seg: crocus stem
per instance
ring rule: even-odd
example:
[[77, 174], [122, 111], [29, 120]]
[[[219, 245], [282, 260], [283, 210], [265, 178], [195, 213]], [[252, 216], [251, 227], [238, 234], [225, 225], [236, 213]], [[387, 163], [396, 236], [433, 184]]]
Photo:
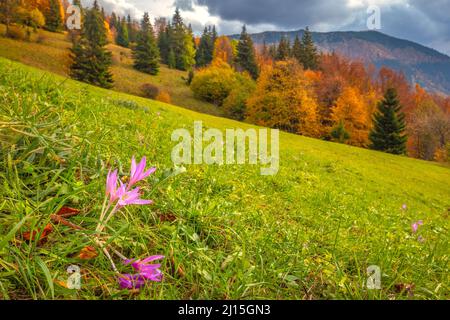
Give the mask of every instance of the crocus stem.
[[120, 273], [119, 272], [116, 266], [113, 261], [111, 256], [108, 251], [106, 247], [103, 247], [103, 251], [107, 257], [109, 259], [113, 269], [116, 273]]
[[110, 213], [107, 217], [107, 218], [100, 222], [100, 224], [96, 231], [100, 233], [104, 230], [105, 227], [108, 222], [114, 215], [119, 209], [119, 205], [117, 203], [113, 209], [112, 209]]
[[102, 211], [100, 217], [99, 222], [96, 228], [96, 231], [98, 231], [100, 227], [103, 222], [103, 220], [106, 214], [109, 210], [111, 206], [111, 202], [109, 202], [105, 210], [105, 207], [107, 199], [107, 197], [106, 196], [103, 204]]
[[110, 250], [111, 248], [113, 252], [114, 253], [120, 258], [123, 260], [128, 260], [128, 258], [123, 255], [118, 251], [110, 246], [109, 245]]

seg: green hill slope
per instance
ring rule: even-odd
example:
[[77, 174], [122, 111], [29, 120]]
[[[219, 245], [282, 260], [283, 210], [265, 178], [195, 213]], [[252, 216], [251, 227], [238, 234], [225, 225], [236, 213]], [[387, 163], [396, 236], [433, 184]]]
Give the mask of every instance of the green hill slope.
[[[153, 76], [137, 71], [132, 67], [133, 63], [131, 50], [112, 44], [107, 47], [112, 52], [113, 58], [113, 64], [111, 69], [114, 79], [114, 90], [135, 95], [141, 95], [141, 85], [148, 83], [156, 85], [170, 94], [172, 103], [179, 106], [200, 112], [215, 115], [222, 115], [221, 110], [215, 106], [195, 98], [192, 92], [183, 78], [188, 78], [187, 72], [170, 69], [164, 65], [161, 66], [159, 75]], [[64, 76], [68, 76], [70, 64], [69, 51], [71, 44], [68, 38], [67, 34], [49, 32], [40, 30], [38, 34], [33, 34], [30, 41], [20, 41], [3, 37], [5, 26], [0, 24], [0, 56]]]
[[[202, 120], [205, 127], [223, 129], [252, 127], [244, 124], [121, 93], [101, 89], [79, 83], [0, 58], [0, 136], [3, 140], [0, 164], [0, 298], [91, 298], [200, 299], [320, 299], [343, 298], [378, 299], [449, 299], [448, 246], [448, 219], [450, 204], [450, 169], [436, 164], [281, 133], [280, 168], [278, 176], [261, 177], [258, 165], [217, 166], [197, 165], [187, 166], [187, 172], [163, 181], [173, 167], [170, 157], [174, 144], [171, 140], [172, 131], [182, 127], [192, 131], [194, 121]], [[80, 208], [81, 214], [69, 220], [89, 230], [95, 227], [102, 204], [105, 177], [109, 166], [119, 166], [125, 174], [132, 155], [148, 157], [150, 162], [158, 167], [157, 177], [144, 187], [145, 197], [156, 201], [153, 206], [128, 209], [114, 219], [109, 233], [114, 235], [113, 242], [131, 258], [163, 253], [166, 257], [162, 267], [165, 277], [163, 282], [150, 285], [138, 293], [120, 291], [104, 255], [89, 261], [80, 260], [76, 255], [91, 242], [65, 225], [56, 225], [45, 243], [21, 241], [20, 231], [41, 230], [50, 220], [50, 215], [63, 205]], [[64, 287], [67, 266], [79, 264], [83, 275], [81, 290], [75, 292]], [[372, 265], [380, 266], [382, 273], [382, 290], [367, 290], [364, 285], [367, 279], [366, 268]], [[417, 234], [412, 233], [411, 224], [419, 220], [424, 222]]]

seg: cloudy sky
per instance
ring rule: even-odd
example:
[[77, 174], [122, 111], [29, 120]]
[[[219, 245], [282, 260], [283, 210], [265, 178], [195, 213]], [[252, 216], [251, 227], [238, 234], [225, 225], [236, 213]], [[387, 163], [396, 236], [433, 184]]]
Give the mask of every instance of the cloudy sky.
[[[330, 31], [367, 30], [368, 7], [372, 5], [380, 6], [381, 12], [381, 32], [397, 37], [414, 41], [431, 47], [450, 55], [450, 0], [98, 0], [106, 9], [124, 13], [129, 13], [136, 17], [142, 15], [144, 11], [149, 11], [153, 17], [159, 16], [170, 17], [177, 5], [181, 10], [184, 18], [193, 25], [194, 31], [200, 32], [205, 24], [217, 24], [220, 34], [231, 34], [240, 32], [242, 24], [246, 24], [251, 32], [278, 30], [296, 30], [308, 26], [314, 31]], [[90, 4], [93, 0], [83, 0], [83, 4]]]

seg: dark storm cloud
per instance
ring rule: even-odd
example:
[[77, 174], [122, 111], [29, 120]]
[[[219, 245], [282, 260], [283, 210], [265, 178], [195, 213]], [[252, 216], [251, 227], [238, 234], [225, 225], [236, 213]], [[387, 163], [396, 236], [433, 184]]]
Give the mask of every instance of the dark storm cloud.
[[208, 6], [211, 13], [217, 15], [226, 20], [238, 20], [248, 24], [271, 24], [286, 28], [297, 28], [301, 26], [311, 25], [322, 22], [338, 24], [349, 17], [348, 9], [345, 0], [337, 0], [333, 1], [325, 0], [305, 0], [303, 1], [295, 0], [206, 0], [199, 0], [197, 3]]
[[[325, 31], [348, 30], [365, 30], [367, 15], [365, 6], [350, 7], [347, 0], [216, 0], [198, 0], [199, 4], [206, 5], [209, 9], [210, 13], [219, 16], [224, 20], [236, 20], [250, 25], [265, 24], [271, 24], [280, 29], [296, 29], [308, 26]], [[437, 48], [450, 54], [450, 0], [406, 0], [401, 3], [382, 2], [381, 9], [382, 27], [380, 31], [390, 35], [404, 38]]]
[[182, 10], [187, 11], [192, 11], [193, 9], [193, 1], [191, 0], [175, 0], [175, 6]]

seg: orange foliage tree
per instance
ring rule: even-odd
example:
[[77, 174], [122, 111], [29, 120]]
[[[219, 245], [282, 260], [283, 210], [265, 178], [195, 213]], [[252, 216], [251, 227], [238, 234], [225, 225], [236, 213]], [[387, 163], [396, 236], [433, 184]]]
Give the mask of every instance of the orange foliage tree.
[[333, 108], [332, 117], [333, 121], [336, 125], [343, 124], [345, 129], [349, 134], [350, 136], [348, 143], [356, 146], [367, 146], [370, 127], [370, 114], [363, 95], [355, 87], [347, 86], [343, 91], [341, 95], [336, 102], [336, 106]]

